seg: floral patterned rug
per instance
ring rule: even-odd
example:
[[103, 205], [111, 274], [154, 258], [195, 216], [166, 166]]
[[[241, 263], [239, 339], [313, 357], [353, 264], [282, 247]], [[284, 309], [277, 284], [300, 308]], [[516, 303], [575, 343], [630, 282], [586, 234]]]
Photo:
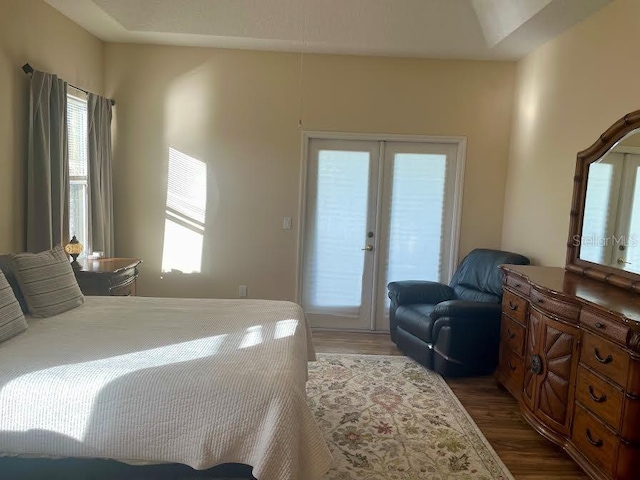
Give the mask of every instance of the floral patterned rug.
[[318, 354], [318, 361], [310, 363], [310, 376], [307, 389], [310, 405], [329, 445], [334, 458], [334, 465], [325, 480], [512, 480], [514, 479], [441, 376], [428, 370], [406, 357], [398, 356]]

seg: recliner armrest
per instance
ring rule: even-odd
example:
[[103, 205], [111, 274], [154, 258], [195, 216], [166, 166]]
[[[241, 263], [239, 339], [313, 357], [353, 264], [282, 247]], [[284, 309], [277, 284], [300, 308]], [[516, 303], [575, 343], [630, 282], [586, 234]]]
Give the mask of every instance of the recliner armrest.
[[436, 304], [444, 301], [456, 299], [455, 291], [447, 285], [436, 282], [428, 281], [400, 281], [388, 283], [389, 297], [396, 305], [421, 304]]
[[448, 316], [442, 316], [433, 320], [432, 334], [434, 355], [434, 364], [440, 362], [443, 367], [438, 371], [446, 375], [457, 375], [472, 372], [485, 375], [493, 372], [498, 362], [498, 356], [500, 339], [501, 309], [499, 304], [471, 302], [465, 301], [459, 302], [453, 301], [441, 308], [441, 313], [447, 312]]
[[441, 317], [464, 317], [487, 316], [496, 316], [499, 318], [501, 314], [501, 304], [495, 303], [478, 302], [458, 300], [449, 300], [437, 304], [430, 315], [433, 319], [437, 319]]

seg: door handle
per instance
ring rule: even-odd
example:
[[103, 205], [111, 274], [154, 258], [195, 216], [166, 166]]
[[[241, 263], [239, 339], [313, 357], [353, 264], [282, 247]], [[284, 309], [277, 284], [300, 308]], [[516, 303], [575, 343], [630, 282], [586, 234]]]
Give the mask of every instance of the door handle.
[[629, 262], [628, 262], [623, 258], [621, 257], [617, 259], [617, 263], [620, 265], [627, 265], [631, 263]]
[[367, 245], [363, 248], [360, 250], [367, 251], [373, 251], [374, 248], [373, 245], [369, 245], [371, 244]]

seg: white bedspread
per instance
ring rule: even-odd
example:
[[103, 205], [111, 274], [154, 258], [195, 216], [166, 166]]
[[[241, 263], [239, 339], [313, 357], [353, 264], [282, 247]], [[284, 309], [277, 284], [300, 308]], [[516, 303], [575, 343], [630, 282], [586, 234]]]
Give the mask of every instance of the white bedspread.
[[294, 303], [250, 300], [216, 300], [88, 297], [84, 306], [55, 317], [29, 320], [28, 331], [0, 345], [0, 452], [4, 455], [21, 455], [110, 458], [135, 463], [182, 463], [201, 470], [223, 463], [243, 463], [253, 466], [253, 475], [260, 480], [312, 480], [321, 478], [330, 466], [331, 456], [306, 401], [307, 358], [313, 359], [313, 349], [302, 310]]

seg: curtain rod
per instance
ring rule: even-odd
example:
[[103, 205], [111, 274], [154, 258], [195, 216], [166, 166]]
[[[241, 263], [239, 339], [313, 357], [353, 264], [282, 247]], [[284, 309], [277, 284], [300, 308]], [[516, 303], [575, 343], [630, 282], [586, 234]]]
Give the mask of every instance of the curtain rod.
[[[33, 67], [28, 63], [27, 63], [22, 66], [22, 70], [23, 70], [25, 74], [32, 74], [34, 71]], [[75, 89], [84, 92], [85, 94], [89, 94], [92, 93], [86, 90], [75, 86], [71, 84], [68, 85]], [[111, 106], [115, 105], [115, 100], [111, 99], [110, 98]]]

